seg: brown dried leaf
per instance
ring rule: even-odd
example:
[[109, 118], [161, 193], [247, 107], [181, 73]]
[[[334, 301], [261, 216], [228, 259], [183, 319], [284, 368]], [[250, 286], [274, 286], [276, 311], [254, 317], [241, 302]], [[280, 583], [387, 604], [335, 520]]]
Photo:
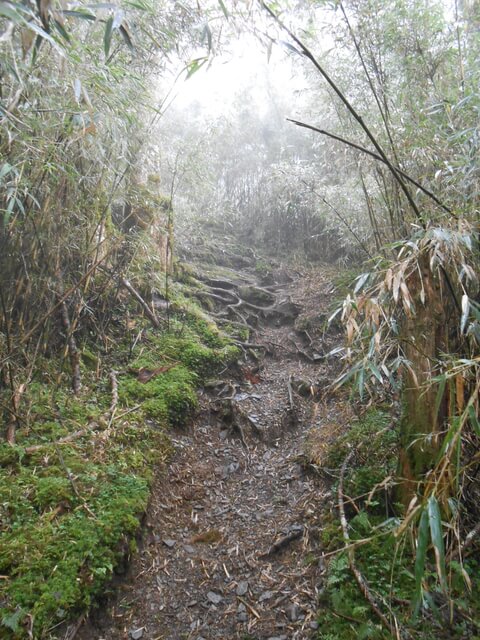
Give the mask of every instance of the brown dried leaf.
[[402, 299], [404, 308], [407, 314], [410, 315], [412, 310], [412, 303], [410, 293], [406, 284], [403, 280], [400, 285], [400, 289], [402, 294]]
[[389, 268], [386, 273], [385, 278], [385, 283], [387, 290], [391, 290], [392, 289], [393, 277], [393, 272], [391, 268]]
[[404, 271], [400, 270], [395, 274], [393, 281], [393, 298], [396, 303], [397, 301], [398, 303], [400, 286], [403, 278], [403, 272]]
[[146, 383], [158, 375], [166, 372], [176, 366], [177, 362], [173, 364], [166, 365], [154, 369], [142, 368], [138, 371], [137, 376], [137, 380], [142, 383]]
[[461, 373], [455, 376], [456, 390], [456, 398], [458, 414], [462, 414], [464, 407], [464, 401], [465, 397], [464, 392], [464, 379]]

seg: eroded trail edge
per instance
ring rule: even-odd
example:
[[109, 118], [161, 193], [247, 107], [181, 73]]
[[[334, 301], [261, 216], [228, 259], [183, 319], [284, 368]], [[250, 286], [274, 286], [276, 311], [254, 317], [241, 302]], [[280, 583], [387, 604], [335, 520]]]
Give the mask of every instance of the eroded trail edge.
[[314, 637], [317, 626], [317, 602], [324, 572], [321, 556], [321, 512], [331, 497], [328, 489], [305, 463], [305, 452], [313, 430], [317, 435], [332, 408], [322, 398], [322, 387], [331, 381], [331, 365], [325, 356], [327, 339], [320, 335], [321, 320], [331, 296], [332, 286], [324, 272], [283, 276], [284, 282], [276, 286], [283, 302], [297, 308], [296, 318], [276, 314], [261, 321], [251, 341], [266, 348], [244, 347], [245, 355], [236, 371], [224, 372], [224, 377], [209, 381], [200, 394], [201, 408], [190, 427], [173, 435], [176, 452], [170, 467], [156, 480], [139, 553], [134, 556], [127, 578], [119, 585], [118, 595], [104, 611], [96, 612], [76, 637], [110, 640], [124, 638], [155, 640], [234, 638], [284, 640]]

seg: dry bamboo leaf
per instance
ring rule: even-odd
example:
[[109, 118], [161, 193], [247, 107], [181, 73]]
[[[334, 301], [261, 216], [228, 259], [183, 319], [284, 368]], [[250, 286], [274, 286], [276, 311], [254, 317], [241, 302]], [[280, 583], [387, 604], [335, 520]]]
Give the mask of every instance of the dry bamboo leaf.
[[393, 272], [391, 268], [389, 268], [386, 273], [385, 279], [384, 281], [386, 286], [389, 291], [392, 289], [393, 279]]
[[403, 277], [403, 272], [404, 271], [400, 270], [395, 274], [393, 282], [393, 290], [392, 292], [395, 303], [397, 303], [399, 298], [400, 285]]
[[464, 407], [464, 379], [461, 373], [455, 376], [456, 390], [456, 399], [458, 414], [462, 414]]
[[404, 281], [400, 283], [400, 288], [402, 295], [402, 302], [405, 312], [410, 316], [412, 312], [412, 306], [411, 297], [407, 286], [405, 282]]
[[142, 383], [146, 383], [158, 375], [166, 372], [176, 366], [176, 363], [173, 364], [165, 365], [154, 369], [142, 368], [137, 372], [137, 380]]
[[416, 388], [419, 389], [420, 387], [418, 380], [418, 379], [415, 372], [408, 362], [404, 362], [404, 365], [407, 369], [411, 376], [413, 382]]

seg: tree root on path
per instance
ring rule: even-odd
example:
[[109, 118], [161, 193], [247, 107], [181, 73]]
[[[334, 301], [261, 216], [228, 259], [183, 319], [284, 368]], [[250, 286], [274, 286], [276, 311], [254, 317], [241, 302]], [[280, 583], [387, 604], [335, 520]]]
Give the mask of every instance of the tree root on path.
[[[298, 306], [286, 299], [279, 298], [282, 291], [273, 291], [266, 288], [252, 285], [241, 285], [229, 280], [213, 279], [205, 279], [204, 288], [193, 293], [201, 301], [207, 298], [224, 305], [227, 312], [241, 317], [243, 322], [249, 324], [248, 320], [240, 312], [240, 308], [246, 312], [257, 312], [265, 317], [291, 318], [293, 320], [298, 314], [300, 310]], [[263, 305], [256, 301], [263, 298], [271, 303]]]
[[270, 557], [275, 554], [286, 548], [290, 543], [303, 537], [304, 533], [304, 528], [302, 527], [301, 529], [297, 529], [278, 539], [274, 542], [267, 552], [260, 555], [259, 558], [265, 558]]
[[239, 405], [235, 400], [235, 390], [230, 396], [217, 398], [219, 402], [217, 410], [221, 415], [222, 421], [226, 423], [230, 431], [238, 434], [242, 443], [247, 451], [249, 449], [245, 435], [245, 427], [248, 426], [258, 440], [263, 440], [264, 436], [263, 431], [255, 422]]

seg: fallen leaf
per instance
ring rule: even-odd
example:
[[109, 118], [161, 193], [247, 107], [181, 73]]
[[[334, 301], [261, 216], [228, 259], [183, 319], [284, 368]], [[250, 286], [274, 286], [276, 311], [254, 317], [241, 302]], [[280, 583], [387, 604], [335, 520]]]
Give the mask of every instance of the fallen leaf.
[[138, 370], [137, 376], [137, 380], [142, 383], [146, 383], [158, 375], [166, 372], [176, 366], [176, 363], [173, 364], [165, 365], [154, 369], [142, 368]]

